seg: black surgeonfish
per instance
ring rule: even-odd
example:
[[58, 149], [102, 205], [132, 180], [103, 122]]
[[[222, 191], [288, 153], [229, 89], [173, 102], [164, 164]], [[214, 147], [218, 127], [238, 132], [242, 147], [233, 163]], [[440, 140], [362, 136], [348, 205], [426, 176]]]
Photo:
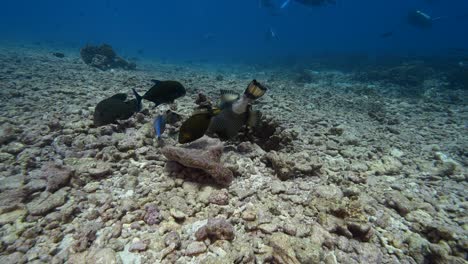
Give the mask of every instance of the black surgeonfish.
[[94, 125], [98, 127], [116, 122], [118, 120], [124, 120], [130, 118], [135, 112], [139, 112], [141, 109], [141, 97], [134, 92], [136, 98], [128, 101], [126, 101], [127, 95], [123, 93], [116, 94], [108, 98], [101, 101], [96, 105], [93, 117]]
[[186, 94], [186, 90], [183, 85], [179, 82], [175, 81], [166, 81], [152, 80], [154, 84], [142, 97], [142, 98], [155, 103], [155, 107], [162, 104], [173, 103], [175, 99], [178, 99]]

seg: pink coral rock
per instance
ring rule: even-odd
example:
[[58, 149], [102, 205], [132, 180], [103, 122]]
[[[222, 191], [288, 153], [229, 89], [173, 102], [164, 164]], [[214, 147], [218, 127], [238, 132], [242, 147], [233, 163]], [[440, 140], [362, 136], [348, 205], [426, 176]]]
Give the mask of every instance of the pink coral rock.
[[226, 187], [233, 181], [233, 175], [232, 171], [222, 165], [221, 160], [220, 162], [223, 149], [223, 145], [219, 140], [210, 138], [206, 136], [184, 147], [176, 147], [170, 146], [164, 147], [161, 151], [164, 156], [170, 161], [174, 161], [184, 166], [184, 167], [200, 169], [209, 174], [216, 183]]

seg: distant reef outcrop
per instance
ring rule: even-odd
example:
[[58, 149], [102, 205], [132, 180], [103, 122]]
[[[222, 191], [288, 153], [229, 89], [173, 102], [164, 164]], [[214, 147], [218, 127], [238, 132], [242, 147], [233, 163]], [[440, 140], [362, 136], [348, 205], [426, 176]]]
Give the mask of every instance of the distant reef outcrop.
[[86, 45], [85, 47], [81, 48], [80, 53], [82, 60], [87, 64], [102, 70], [116, 69], [118, 68], [128, 70], [132, 70], [136, 69], [136, 64], [128, 61], [117, 55], [111, 46], [107, 44], [103, 44], [100, 46]]

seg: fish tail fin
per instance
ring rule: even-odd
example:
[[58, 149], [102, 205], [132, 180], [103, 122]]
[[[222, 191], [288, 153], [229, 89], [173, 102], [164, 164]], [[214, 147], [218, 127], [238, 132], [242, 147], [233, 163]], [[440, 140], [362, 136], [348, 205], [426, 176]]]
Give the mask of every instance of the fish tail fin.
[[267, 90], [267, 87], [258, 82], [254, 79], [248, 86], [244, 93], [245, 96], [247, 96], [247, 98], [255, 100], [259, 98], [265, 94]]
[[288, 6], [291, 1], [292, 0], [287, 0], [284, 2], [283, 3], [280, 7], [282, 9], [283, 9]]
[[141, 111], [142, 107], [142, 95], [141, 97], [133, 87], [132, 90], [132, 91], [137, 101], [137, 110], [138, 112]]

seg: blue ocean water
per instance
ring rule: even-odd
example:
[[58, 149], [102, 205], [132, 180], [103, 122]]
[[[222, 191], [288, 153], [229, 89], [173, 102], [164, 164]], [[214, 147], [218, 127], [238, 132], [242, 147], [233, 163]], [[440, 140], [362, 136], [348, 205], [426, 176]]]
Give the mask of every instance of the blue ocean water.
[[[410, 0], [386, 1], [364, 0], [357, 1], [339, 0], [334, 4], [317, 7], [309, 7], [293, 1], [283, 9], [279, 8], [284, 0], [267, 1], [276, 6], [274, 11], [264, 7], [259, 0], [245, 0], [227, 1], [211, 0], [195, 1], [191, 0], [151, 1], [95, 0], [71, 1], [46, 0], [42, 1], [24, 0], [4, 0], [0, 9], [0, 32], [2, 41], [45, 43], [77, 48], [89, 43], [95, 44], [110, 43], [120, 53], [126, 56], [142, 56], [149, 58], [215, 60], [223, 61], [265, 58], [273, 59], [289, 56], [305, 57], [317, 54], [359, 53], [371, 56], [386, 54], [401, 55], [448, 55], [451, 48], [468, 48], [468, 18], [459, 17], [468, 13], [468, 0]], [[413, 9], [418, 9], [435, 18], [440, 16], [431, 29], [414, 28], [405, 23], [407, 12]], [[395, 34], [389, 38], [379, 37], [382, 33], [396, 29]], [[278, 39], [266, 38], [271, 29]]]

